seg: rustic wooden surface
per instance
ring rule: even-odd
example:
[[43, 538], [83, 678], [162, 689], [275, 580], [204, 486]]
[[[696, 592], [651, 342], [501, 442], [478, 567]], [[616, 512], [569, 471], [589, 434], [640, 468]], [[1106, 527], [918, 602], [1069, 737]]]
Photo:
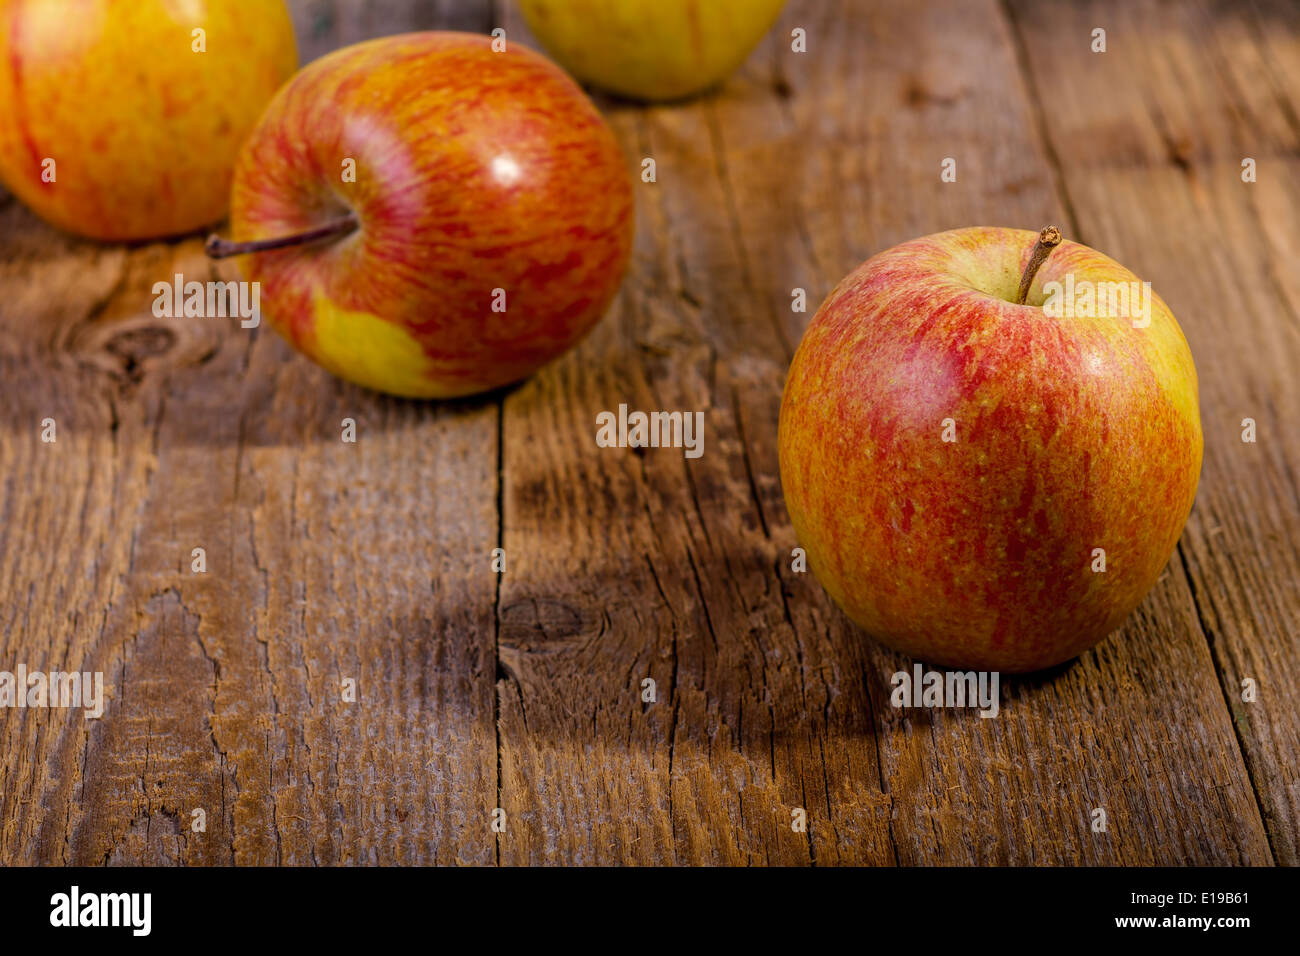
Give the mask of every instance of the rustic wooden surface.
[[[53, 231], [4, 194], [0, 212], [0, 668], [103, 670], [112, 693], [101, 721], [58, 710], [0, 710], [0, 863], [157, 864], [518, 863], [939, 864], [986, 863], [1300, 864], [1300, 486], [1300, 191], [1300, 12], [1290, 3], [792, 0], [775, 32], [717, 95], [661, 109], [598, 98], [636, 171], [643, 156], [657, 159], [658, 182], [639, 185], [637, 250], [625, 288], [599, 329], [574, 353], [507, 393], [447, 404], [399, 402], [336, 382], [269, 333], [211, 319], [155, 320], [150, 286], [174, 273], [210, 274], [199, 239], [129, 248], [88, 244]], [[892, 710], [888, 676], [909, 662], [862, 637], [788, 557], [796, 543], [781, 500], [774, 440], [784, 371], [813, 308], [840, 277], [874, 252], [917, 235], [970, 224], [1037, 226], [1052, 221], [1150, 279], [1180, 319], [1198, 364], [1207, 454], [1197, 504], [1170, 568], [1124, 629], [1070, 666], [1004, 684], [1001, 716]], [[459, 0], [299, 0], [294, 7], [304, 59], [370, 35], [441, 26], [527, 33], [510, 4]], [[618, 406], [706, 411], [705, 455], [596, 448], [595, 415]], [[807, 29], [809, 52], [789, 51], [792, 28]], [[208, 573], [190, 573], [192, 548], [206, 548]], [[790, 311], [794, 287], [808, 289], [809, 313]], [[1093, 28], [1107, 29], [1108, 53], [1089, 52]], [[958, 160], [958, 182], [939, 181], [944, 157]], [[1258, 183], [1241, 182], [1242, 158], [1258, 161]], [[356, 445], [338, 440], [346, 417], [359, 423]], [[1258, 443], [1240, 441], [1244, 417], [1258, 422]], [[1259, 701], [1241, 702], [1242, 679], [1258, 681]], [[40, 442], [45, 417], [57, 419], [57, 443]], [[657, 681], [657, 702], [641, 701], [643, 678]], [[207, 832], [190, 830], [193, 809], [206, 809]], [[505, 548], [506, 574], [491, 571], [494, 547]], [[796, 807], [808, 811], [806, 834], [789, 825]], [[1091, 831], [1094, 807], [1107, 812], [1107, 832]], [[356, 704], [340, 697], [346, 678], [358, 682]]]

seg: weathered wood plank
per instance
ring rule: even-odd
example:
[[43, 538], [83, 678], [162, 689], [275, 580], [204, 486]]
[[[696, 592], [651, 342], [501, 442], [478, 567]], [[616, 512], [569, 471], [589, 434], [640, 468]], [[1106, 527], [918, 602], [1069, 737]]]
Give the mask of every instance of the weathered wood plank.
[[[488, 813], [496, 801], [496, 747], [493, 715], [495, 578], [488, 563], [498, 535], [496, 500], [498, 409], [493, 400], [438, 405], [394, 401], [344, 385], [291, 352], [275, 334], [213, 319], [154, 320], [150, 286], [179, 272], [204, 281], [213, 274], [197, 239], [131, 249], [96, 246], [62, 237], [11, 202], [0, 210], [0, 502], [0, 602], [5, 662], [104, 671], [114, 693], [99, 723], [60, 711], [0, 711], [0, 859], [5, 862], [144, 863], [492, 863], [497, 855]], [[384, 3], [360, 20], [341, 20], [328, 42], [342, 43], [412, 25], [428, 16], [428, 5]], [[44, 417], [57, 419], [57, 444], [37, 440]], [[340, 441], [343, 418], [357, 421], [357, 444]], [[190, 571], [194, 547], [206, 549], [207, 573]], [[207, 832], [191, 832], [192, 810], [206, 811]], [[341, 684], [356, 681], [356, 703], [344, 702]]]
[[[866, 255], [913, 235], [974, 223], [1034, 225], [1063, 216], [1007, 30], [996, 7], [938, 3], [896, 11], [883, 4], [798, 5], [785, 16], [778, 37], [798, 25], [808, 29], [812, 53], [800, 59], [775, 37], [718, 99], [640, 113], [610, 104], [630, 157], [654, 156], [660, 181], [642, 186], [637, 267], [618, 309], [575, 356], [506, 400], [504, 532], [508, 551], [523, 557], [502, 585], [503, 615], [543, 597], [564, 614], [527, 616], [527, 639], [503, 627], [502, 656], [513, 663], [502, 691], [504, 794], [531, 829], [502, 860], [629, 858], [681, 862], [1267, 862], [1267, 843], [1181, 568], [1172, 571], [1124, 631], [1062, 674], [1014, 683], [998, 721], [948, 714], [905, 717], [888, 707], [888, 676], [907, 664], [854, 631], [811, 579], [788, 571], [794, 540], [780, 501], [774, 440], [784, 366], [808, 316], [790, 313], [791, 289], [806, 287], [813, 304]], [[683, 463], [673, 451], [627, 452], [594, 448], [594, 415], [621, 402], [633, 408], [705, 410], [709, 429], [704, 458]], [[653, 647], [666, 659], [653, 676], [673, 693], [641, 714], [634, 689]], [[621, 819], [649, 820], [654, 846], [617, 847]], [[811, 811], [808, 847], [789, 842], [789, 811], [798, 805]], [[940, 183], [939, 162], [948, 155], [959, 159], [959, 183]], [[611, 754], [604, 722], [626, 728], [626, 742]], [[1090, 811], [1105, 807], [1111, 832], [1091, 834]], [[630, 627], [641, 630], [643, 645], [626, 646]], [[671, 817], [672, 854], [662, 841]], [[603, 789], [597, 761], [611, 767]]]
[[[730, 240], [726, 186], [715, 169], [709, 130], [710, 104], [651, 111], [606, 102], [635, 174], [645, 154], [659, 161], [658, 183], [640, 186], [640, 228], [633, 272], [615, 309], [576, 354], [538, 376], [506, 400], [504, 525], [507, 554], [520, 556], [502, 583], [502, 733], [503, 799], [512, 816], [525, 818], [524, 832], [502, 842], [502, 861], [809, 863], [813, 851], [807, 835], [791, 829], [791, 811], [819, 798], [824, 778], [809, 758], [819, 747], [803, 714], [801, 649], [786, 618], [773, 554], [752, 499], [743, 443], [735, 418], [737, 370], [750, 357], [768, 382], [778, 381], [783, 365], [763, 353], [773, 333], [746, 347], [742, 328], [712, 315], [715, 298], [735, 292], [737, 310], [751, 305]], [[636, 452], [595, 447], [595, 414], [619, 406], [705, 413], [704, 457], [687, 461], [681, 449]], [[884, 822], [875, 841], [863, 840], [857, 852], [890, 859]], [[642, 704], [639, 686], [646, 677], [657, 683], [658, 702]], [[531, 43], [519, 19], [506, 19], [509, 36]], [[821, 711], [820, 684], [810, 691]], [[870, 742], [856, 749], [870, 759]]]
[[[1013, 9], [1036, 83], [1051, 106], [1043, 117], [1074, 206], [1082, 238], [1127, 263], [1157, 288], [1179, 318], [1198, 366], [1206, 448], [1198, 499], [1179, 551], [1221, 683], [1221, 697], [1231, 712], [1278, 862], [1300, 864], [1300, 681], [1296, 624], [1300, 603], [1300, 439], [1293, 419], [1300, 408], [1300, 256], [1296, 241], [1300, 228], [1297, 96], [1300, 60], [1292, 40], [1300, 31], [1300, 11], [1288, 3], [1181, 5], [1176, 16], [1157, 3], [1097, 3], [1073, 7], [1049, 18], [1037, 5], [1017, 2]], [[1109, 53], [1095, 54], [1075, 38], [1109, 25]], [[1248, 156], [1257, 162], [1258, 182], [1243, 183], [1241, 163]], [[1149, 69], [1133, 70], [1126, 51], [1140, 47]], [[1258, 702], [1242, 702], [1245, 679], [1258, 682]], [[1257, 443], [1242, 442], [1244, 418], [1256, 421]], [[1096, 146], [1109, 140], [1132, 144], [1117, 153]], [[1062, 80], [1087, 75], [1088, 84]]]
[[[1205, 649], [1170, 644], [1171, 635], [1195, 633], [1191, 601], [1175, 576], [1118, 635], [1051, 680], [1016, 681], [1009, 689], [1004, 716], [993, 722], [935, 713], [926, 734], [887, 707], [878, 707], [885, 784], [895, 803], [895, 831], [901, 862], [1153, 862], [1267, 859], [1267, 853], [1224, 712], [1197, 721], [1181, 754], [1167, 751], [1165, 725], [1184, 723], [1181, 705], [1149, 692], [1117, 696], [1130, 671], [1181, 674], [1189, 692], [1212, 692]], [[849, 117], [840, 166], [820, 167], [790, 190], [807, 195], [820, 186], [841, 212], [819, 249], [818, 262], [834, 261], [831, 282], [871, 252], [917, 234], [968, 224], [1017, 224], [1031, 228], [1062, 216], [1049, 165], [1035, 143], [1033, 116], [1015, 77], [1013, 50], [993, 8], [937, 4], [859, 19], [841, 15], [837, 22], [859, 25], [860, 34], [845, 37], [845, 50], [871, 48], [876, 54], [856, 71], [824, 55], [811, 64], [848, 77], [837, 103], [801, 95], [805, 80], [792, 76], [795, 130], [817, 130], [829, 116]], [[1187, 779], [1180, 794], [1153, 787], [1148, 793], [1115, 792], [1143, 753], [1162, 753], [1170, 768], [1210, 761], [1215, 781]], [[1100, 840], [1088, 827], [1089, 812], [1098, 805], [1107, 809], [1112, 831]], [[880, 675], [878, 698], [886, 697], [885, 674], [903, 665], [877, 655], [870, 669]], [[943, 157], [956, 158], [958, 182], [942, 184], [937, 171]], [[1224, 812], [1213, 784], [1234, 779], [1231, 812]], [[754, 222], [741, 231], [756, 241], [779, 232]], [[814, 85], [823, 94], [835, 86], [832, 77], [820, 76]], [[763, 209], [760, 188], [740, 208]], [[1066, 748], [1060, 743], [1066, 727], [1078, 737]], [[1181, 835], [1184, 830], [1203, 830], [1212, 836]], [[736, 122], [738, 136], [753, 126]]]

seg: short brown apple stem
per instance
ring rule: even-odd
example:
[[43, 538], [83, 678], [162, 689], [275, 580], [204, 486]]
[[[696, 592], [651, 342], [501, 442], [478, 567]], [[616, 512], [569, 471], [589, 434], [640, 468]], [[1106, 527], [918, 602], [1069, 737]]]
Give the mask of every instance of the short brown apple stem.
[[338, 238], [349, 234], [359, 228], [359, 221], [354, 212], [347, 216], [312, 230], [297, 234], [267, 239], [244, 241], [234, 241], [211, 234], [205, 244], [205, 252], [211, 259], [221, 259], [242, 255], [294, 247], [331, 238]]
[[1022, 276], [1017, 295], [1016, 304], [1025, 304], [1030, 288], [1039, 269], [1051, 253], [1054, 248], [1062, 242], [1062, 234], [1056, 226], [1046, 226], [1040, 232]]

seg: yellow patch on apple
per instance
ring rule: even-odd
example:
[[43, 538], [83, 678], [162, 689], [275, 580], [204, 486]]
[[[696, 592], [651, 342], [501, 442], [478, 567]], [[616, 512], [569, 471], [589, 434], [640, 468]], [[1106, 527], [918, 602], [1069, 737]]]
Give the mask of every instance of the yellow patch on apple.
[[327, 370], [344, 379], [367, 388], [412, 398], [447, 397], [451, 395], [431, 392], [432, 384], [427, 375], [429, 362], [418, 341], [399, 325], [369, 313], [352, 311], [340, 307], [318, 292], [313, 298], [314, 340], [311, 355]]

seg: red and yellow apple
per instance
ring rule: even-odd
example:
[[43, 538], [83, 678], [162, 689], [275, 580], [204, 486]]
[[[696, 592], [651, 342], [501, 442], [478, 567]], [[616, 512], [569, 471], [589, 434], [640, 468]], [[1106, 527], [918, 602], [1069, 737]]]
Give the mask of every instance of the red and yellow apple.
[[453, 33], [419, 33], [382, 38], [333, 52], [308, 66], [277, 94], [240, 155], [232, 193], [231, 240], [210, 240], [213, 255], [244, 254], [243, 275], [261, 286], [262, 313], [293, 345], [334, 374], [363, 386], [407, 397], [444, 398], [484, 391], [522, 379], [575, 344], [599, 320], [616, 293], [629, 260], [634, 224], [633, 190], [627, 164], [609, 127], [577, 85], [550, 61], [514, 43], [497, 53], [487, 37]]
[[623, 96], [652, 101], [672, 100], [692, 96], [724, 80], [742, 64], [776, 19], [786, 0], [554, 0], [519, 0], [530, 30], [553, 57], [582, 81]]
[[226, 214], [233, 168], [241, 143], [276, 90], [298, 67], [293, 27], [283, 0], [7, 0], [0, 4], [0, 179], [19, 199], [41, 217], [67, 231], [104, 240], [138, 240], [186, 233], [217, 222]]
[[1144, 288], [1127, 268], [1090, 248], [1067, 241], [1048, 252], [1020, 305], [1018, 290], [1036, 244], [1035, 233], [1003, 228], [968, 228], [915, 239], [874, 256], [840, 283], [814, 317], [792, 361], [779, 415], [780, 475], [793, 528], [815, 574], [837, 604], [865, 630], [897, 650], [938, 665], [1014, 672], [1041, 669], [1073, 658], [1119, 627], [1151, 588], [1175, 548], [1195, 496], [1202, 454], [1196, 371], [1181, 329], [1162, 299], [1150, 294], [1146, 313], [1129, 298], [1128, 314], [1117, 314], [1119, 282], [1133, 294]]

